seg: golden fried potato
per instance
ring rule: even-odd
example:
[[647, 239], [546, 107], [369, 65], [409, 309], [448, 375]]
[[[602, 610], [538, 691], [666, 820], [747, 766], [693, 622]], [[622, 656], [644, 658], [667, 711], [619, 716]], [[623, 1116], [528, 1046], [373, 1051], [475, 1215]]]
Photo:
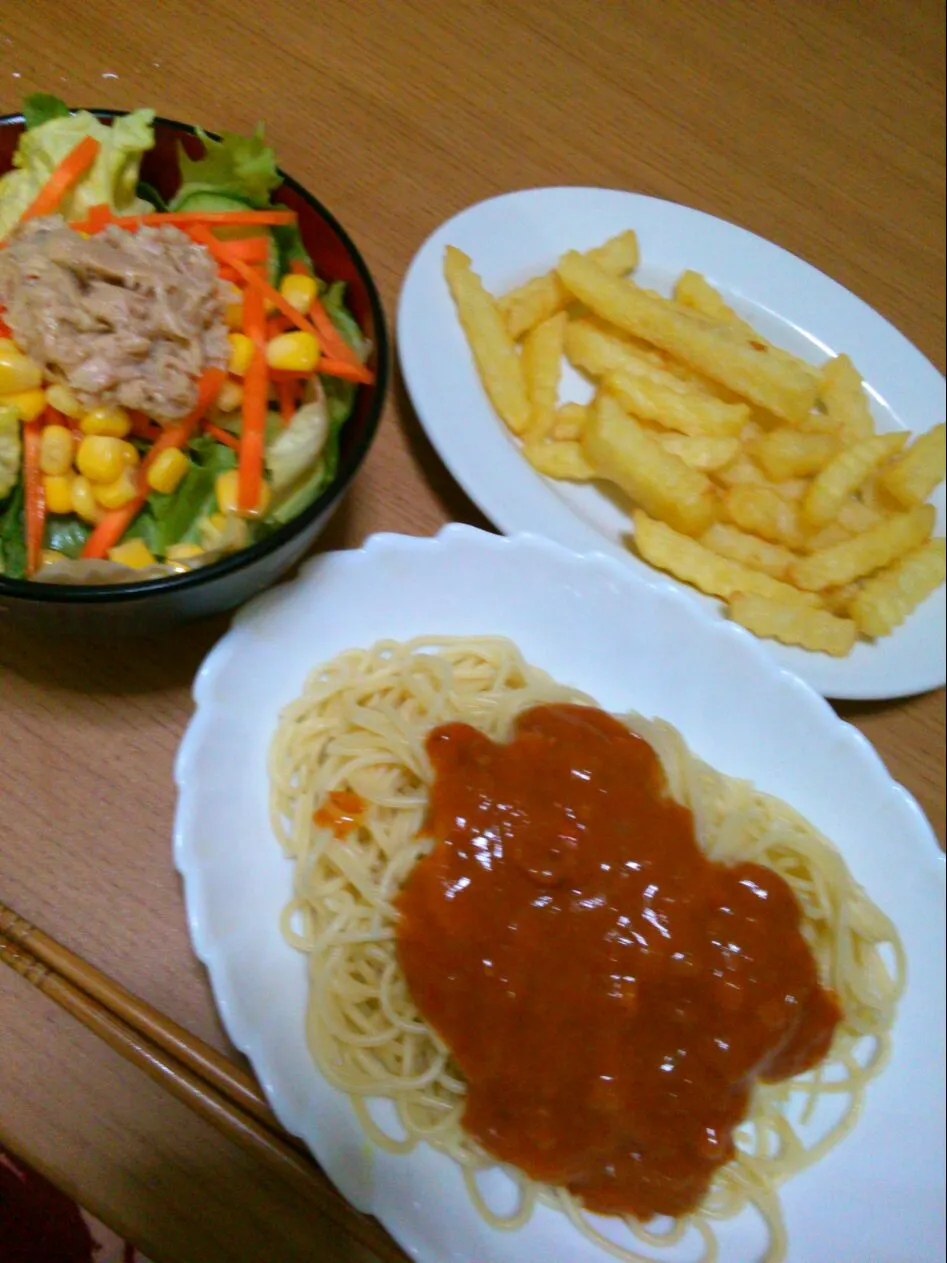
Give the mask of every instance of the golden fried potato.
[[819, 397], [835, 432], [847, 443], [869, 438], [876, 430], [860, 375], [848, 355], [842, 354], [829, 361], [822, 367], [819, 384]]
[[764, 473], [751, 457], [747, 456], [744, 449], [731, 463], [716, 472], [715, 478], [723, 487], [750, 486], [770, 486], [769, 481]]
[[565, 286], [592, 311], [629, 332], [676, 355], [689, 366], [790, 422], [798, 422], [807, 416], [815, 400], [817, 381], [799, 359], [746, 335], [741, 329], [729, 323], [714, 321], [642, 291], [630, 281], [611, 276], [593, 262], [573, 251], [561, 257], [557, 270]]
[[596, 472], [585, 457], [580, 443], [574, 440], [554, 441], [556, 440], [534, 441], [527, 439], [522, 449], [527, 459], [534, 468], [545, 475], [558, 480], [581, 481], [588, 481], [596, 477]]
[[729, 602], [728, 611], [733, 620], [760, 637], [775, 639], [785, 644], [799, 646], [815, 652], [822, 652], [838, 657], [844, 657], [852, 650], [857, 638], [856, 623], [850, 619], [838, 617], [826, 611], [781, 603], [754, 594], [738, 593]]
[[848, 501], [842, 505], [836, 516], [835, 521], [838, 525], [851, 534], [857, 534], [874, 526], [888, 514], [869, 506], [859, 499], [855, 498]]
[[701, 273], [691, 270], [685, 270], [679, 277], [673, 288], [673, 300], [679, 304], [717, 321], [731, 324], [741, 329], [749, 336], [760, 341], [765, 341], [752, 325], [742, 319], [725, 301], [719, 293], [706, 279]]
[[838, 446], [837, 441], [831, 435], [801, 432], [798, 428], [780, 427], [762, 435], [750, 444], [751, 453], [771, 480], [780, 482], [818, 473], [835, 453]]
[[705, 475], [688, 467], [682, 460], [663, 449], [652, 434], [625, 413], [614, 399], [601, 391], [594, 403], [589, 421], [581, 441], [584, 454], [599, 476], [614, 482], [652, 515], [670, 523], [686, 534], [696, 535], [706, 529], [716, 516], [716, 496], [712, 485]]
[[560, 312], [530, 329], [523, 341], [521, 362], [531, 409], [531, 417], [527, 435], [527, 441], [540, 441], [549, 435], [554, 426], [567, 317], [565, 312]]
[[689, 384], [686, 379], [688, 369], [670, 364], [664, 353], [638, 340], [595, 317], [586, 315], [571, 319], [566, 332], [565, 354], [573, 366], [595, 379], [600, 379], [612, 372], [621, 370], [651, 379], [671, 390], [691, 392], [696, 388], [707, 394], [706, 388], [696, 385], [696, 378]]
[[893, 565], [867, 580], [851, 601], [850, 611], [860, 631], [867, 636], [877, 637], [889, 634], [932, 592], [942, 584], [947, 576], [947, 555], [944, 538], [930, 539], [925, 544], [904, 556]]
[[836, 518], [841, 508], [877, 468], [903, 447], [907, 439], [907, 432], [898, 431], [873, 436], [859, 441], [837, 453], [813, 479], [802, 505], [802, 520], [809, 530], [815, 530]]
[[830, 523], [812, 535], [807, 535], [802, 544], [802, 550], [809, 553], [817, 552], [852, 538], [852, 533], [844, 528], [838, 521]]
[[915, 439], [909, 448], [886, 469], [882, 470], [878, 480], [881, 486], [903, 506], [910, 507], [923, 503], [947, 474], [947, 425], [941, 423]]
[[708, 472], [718, 471], [740, 455], [740, 440], [734, 437], [691, 435], [667, 432], [654, 435], [662, 447], [677, 456], [692, 468]]
[[[554, 270], [530, 281], [500, 297], [497, 302], [511, 337], [516, 340], [538, 324], [566, 308], [571, 300], [571, 296]], [[638, 248], [636, 234], [629, 229], [588, 252], [588, 256], [607, 272], [620, 275], [634, 270], [638, 262]]]
[[800, 525], [798, 506], [769, 487], [746, 485], [731, 487], [723, 497], [723, 508], [726, 515], [733, 523], [745, 531], [790, 548], [799, 548], [804, 535]]
[[518, 352], [494, 301], [472, 269], [469, 257], [455, 247], [449, 246], [445, 250], [444, 272], [483, 385], [496, 411], [514, 434], [523, 434], [529, 426], [531, 411]]
[[756, 570], [760, 570], [778, 579], [783, 579], [796, 558], [796, 554], [782, 545], [776, 544], [723, 522], [716, 522], [700, 536], [700, 543], [715, 552]]
[[727, 600], [739, 592], [749, 592], [791, 605], [817, 607], [818, 599], [813, 595], [712, 551], [697, 541], [676, 531], [665, 523], [655, 520], [639, 509], [633, 513], [635, 530], [633, 542], [642, 559], [709, 594]]
[[839, 587], [826, 589], [820, 592], [820, 599], [823, 607], [832, 613], [842, 617], [849, 616], [851, 604], [861, 589], [862, 581], [854, 581]]
[[934, 506], [924, 505], [884, 519], [876, 525], [846, 541], [813, 553], [795, 562], [789, 571], [792, 582], [804, 589], [812, 591], [843, 585], [889, 565], [907, 552], [917, 548], [930, 536], [936, 517]]
[[551, 437], [556, 440], [576, 440], [580, 438], [586, 426], [589, 414], [589, 410], [586, 405], [575, 403], [568, 403], [559, 407], [556, 412]]
[[691, 436], [714, 436], [733, 437], [740, 433], [749, 418], [749, 408], [744, 404], [730, 404], [706, 395], [692, 394], [670, 389], [647, 378], [619, 370], [605, 377], [605, 385], [627, 411], [638, 418]]

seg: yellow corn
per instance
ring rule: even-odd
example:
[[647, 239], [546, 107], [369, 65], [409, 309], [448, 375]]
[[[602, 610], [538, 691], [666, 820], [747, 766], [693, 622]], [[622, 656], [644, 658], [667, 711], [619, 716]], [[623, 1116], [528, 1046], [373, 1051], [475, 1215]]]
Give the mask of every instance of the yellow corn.
[[126, 467], [130, 469], [134, 469], [139, 465], [141, 457], [139, 451], [131, 441], [121, 441], [121, 452], [123, 461]]
[[241, 301], [228, 304], [225, 308], [224, 317], [227, 327], [234, 332], [238, 332], [242, 330], [243, 326], [243, 303]]
[[91, 435], [81, 439], [76, 456], [76, 465], [80, 473], [93, 482], [106, 484], [115, 482], [124, 469], [129, 467], [130, 458], [125, 454], [125, 449], [134, 446], [114, 437], [98, 435]]
[[156, 559], [142, 539], [133, 539], [117, 545], [108, 551], [108, 556], [110, 560], [135, 569], [143, 568], [155, 564]]
[[93, 483], [93, 493], [96, 500], [103, 508], [110, 510], [120, 508], [135, 498], [139, 492], [139, 484], [136, 475], [126, 465], [114, 481], [109, 483]]
[[75, 441], [72, 434], [66, 427], [56, 424], [51, 424], [44, 427], [41, 434], [39, 463], [42, 473], [49, 475], [65, 475], [71, 470], [75, 448]]
[[216, 401], [216, 406], [220, 412], [225, 413], [233, 412], [241, 407], [244, 393], [242, 384], [229, 378], [222, 383]]
[[13, 394], [32, 390], [41, 386], [43, 378], [41, 367], [19, 350], [13, 342], [4, 338], [0, 343], [0, 394]]
[[73, 484], [74, 478], [68, 473], [45, 476], [43, 480], [44, 496], [46, 508], [49, 512], [57, 514], [67, 514], [73, 512]]
[[277, 335], [268, 342], [266, 350], [267, 362], [274, 369], [300, 373], [311, 372], [315, 367], [319, 358], [319, 343], [314, 334], [297, 331]]
[[227, 335], [230, 346], [230, 357], [228, 365], [228, 371], [235, 376], [243, 376], [249, 366], [253, 352], [253, 345], [251, 339], [243, 333], [234, 332]]
[[10, 405], [16, 409], [22, 422], [30, 422], [36, 420], [42, 413], [46, 406], [46, 396], [44, 391], [39, 387], [22, 390], [16, 393], [0, 395], [0, 404]]
[[104, 511], [95, 498], [91, 482], [86, 477], [79, 475], [72, 480], [71, 494], [73, 511], [83, 520], [92, 524], [98, 523], [104, 515]]
[[41, 566], [46, 566], [62, 560], [67, 559], [64, 553], [51, 549], [42, 549], [40, 556]]
[[72, 390], [68, 387], [59, 383], [53, 383], [46, 387], [47, 403], [53, 408], [71, 419], [78, 419], [85, 411], [84, 407]]
[[265, 514], [271, 499], [271, 491], [269, 486], [264, 480], [261, 485], [258, 503], [254, 509], [242, 513], [238, 507], [238, 495], [239, 475], [237, 470], [230, 470], [218, 475], [215, 484], [215, 492], [220, 513], [248, 517], [257, 517]]
[[190, 464], [187, 456], [180, 449], [170, 448], [160, 453], [148, 470], [146, 475], [148, 484], [153, 490], [164, 493], [173, 493], [187, 472]]
[[305, 314], [310, 308], [317, 291], [316, 281], [312, 276], [289, 273], [285, 276], [280, 284], [280, 293], [284, 299], [300, 313]]
[[122, 407], [109, 405], [99, 405], [85, 413], [80, 420], [80, 428], [86, 435], [101, 435], [119, 438], [123, 438], [131, 431], [131, 420], [126, 410]]
[[165, 553], [165, 557], [167, 561], [185, 561], [192, 560], [197, 557], [203, 555], [205, 550], [197, 543], [181, 543], [169, 545]]

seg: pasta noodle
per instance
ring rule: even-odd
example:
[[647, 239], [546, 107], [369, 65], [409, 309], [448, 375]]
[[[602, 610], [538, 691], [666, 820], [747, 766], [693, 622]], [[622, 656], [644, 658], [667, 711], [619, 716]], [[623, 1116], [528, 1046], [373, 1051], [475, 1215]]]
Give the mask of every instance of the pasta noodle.
[[[504, 1168], [517, 1187], [518, 1205], [503, 1216], [486, 1204], [476, 1177], [497, 1164], [462, 1128], [466, 1086], [445, 1045], [420, 1017], [397, 961], [394, 899], [416, 861], [433, 843], [420, 834], [431, 776], [424, 739], [439, 724], [462, 720], [503, 741], [520, 711], [548, 702], [595, 703], [525, 663], [515, 645], [501, 638], [432, 638], [348, 651], [312, 673], [300, 698], [283, 710], [270, 752], [271, 824], [286, 854], [295, 861], [294, 891], [281, 920], [286, 940], [308, 956], [310, 989], [306, 1034], [315, 1063], [330, 1083], [348, 1093], [371, 1140], [385, 1149], [404, 1152], [425, 1140], [461, 1163], [471, 1196], [483, 1216], [495, 1227], [516, 1228], [528, 1220], [538, 1200], [557, 1207], [592, 1241], [622, 1260], [647, 1258], [609, 1232], [609, 1219], [588, 1216], [567, 1189], [539, 1184], [515, 1169]], [[786, 1242], [776, 1190], [785, 1179], [818, 1159], [854, 1126], [866, 1085], [885, 1063], [896, 1001], [904, 981], [904, 958], [895, 928], [854, 881], [838, 851], [792, 808], [741, 780], [724, 776], [691, 754], [679, 733], [667, 724], [630, 714], [622, 720], [657, 750], [673, 796], [692, 810], [699, 843], [714, 860], [759, 862], [777, 871], [791, 887], [803, 910], [803, 931], [818, 963], [823, 984], [834, 989], [844, 1013], [829, 1054], [814, 1070], [785, 1082], [758, 1086], [749, 1116], [737, 1131], [737, 1157], [720, 1169], [704, 1202], [687, 1217], [645, 1224], [624, 1216], [631, 1240], [652, 1251], [696, 1232], [706, 1261], [717, 1255], [713, 1223], [754, 1205], [768, 1227], [767, 1263], [784, 1258]], [[313, 818], [331, 791], [353, 791], [365, 809], [344, 841]], [[399, 1128], [380, 1124], [371, 1098], [389, 1098], [397, 1108]], [[829, 1123], [819, 1117], [834, 1100]]]

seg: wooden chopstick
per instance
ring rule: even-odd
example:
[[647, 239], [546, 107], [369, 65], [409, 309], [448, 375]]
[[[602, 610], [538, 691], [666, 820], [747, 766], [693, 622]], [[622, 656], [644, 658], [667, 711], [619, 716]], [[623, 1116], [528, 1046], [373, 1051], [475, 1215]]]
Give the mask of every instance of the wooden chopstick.
[[307, 1153], [304, 1146], [281, 1128], [253, 1081], [214, 1050], [0, 903], [0, 960], [71, 1014], [132, 1064], [138, 1067], [210, 1124], [303, 1189], [340, 1228], [386, 1263], [406, 1263], [406, 1256], [376, 1220], [357, 1211], [346, 1202]]

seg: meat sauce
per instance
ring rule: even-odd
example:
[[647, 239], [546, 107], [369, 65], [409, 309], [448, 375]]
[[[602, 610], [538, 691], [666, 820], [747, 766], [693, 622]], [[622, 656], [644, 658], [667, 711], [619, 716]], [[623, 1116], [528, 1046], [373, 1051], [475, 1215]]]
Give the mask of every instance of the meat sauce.
[[747, 1113], [755, 1082], [779, 1081], [812, 1067], [826, 1054], [841, 1015], [837, 1000], [819, 984], [814, 958], [800, 931], [801, 912], [792, 890], [776, 872], [754, 863], [714, 863], [698, 847], [691, 812], [668, 797], [663, 771], [653, 748], [609, 715], [592, 707], [541, 705], [521, 714], [508, 743], [498, 743], [464, 723], [433, 729], [426, 743], [435, 774], [424, 832], [435, 839], [433, 850], [418, 862], [397, 901], [399, 958], [418, 1009], [449, 1045], [469, 1087], [463, 1126], [492, 1154], [538, 1180], [569, 1188], [592, 1211], [630, 1214], [644, 1221], [657, 1214], [679, 1216], [698, 1206], [718, 1168], [734, 1155], [733, 1131]]

